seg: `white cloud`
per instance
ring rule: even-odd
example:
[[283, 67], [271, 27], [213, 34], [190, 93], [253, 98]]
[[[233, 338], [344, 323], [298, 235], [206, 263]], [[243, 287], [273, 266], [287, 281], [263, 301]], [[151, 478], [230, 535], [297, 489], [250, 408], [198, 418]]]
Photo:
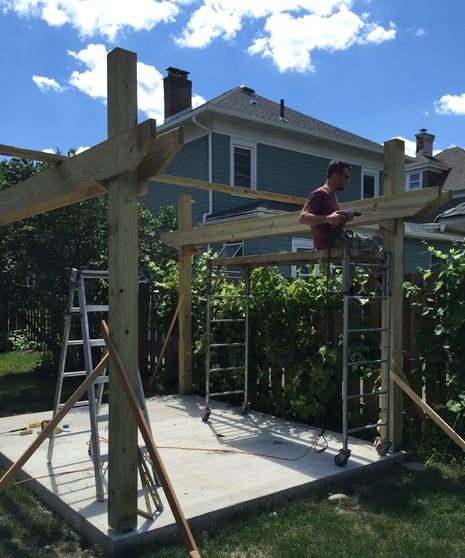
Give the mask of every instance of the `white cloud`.
[[416, 153], [416, 141], [409, 140], [401, 136], [397, 136], [391, 139], [399, 139], [405, 142], [405, 154], [412, 157], [415, 157]]
[[[78, 52], [68, 50], [68, 54], [74, 58], [85, 68], [80, 71], [74, 70], [69, 78], [69, 84], [88, 96], [106, 102], [107, 94], [107, 51], [105, 46], [101, 44], [91, 44]], [[138, 95], [138, 109], [149, 118], [155, 118], [160, 125], [164, 119], [164, 106], [163, 75], [154, 67], [141, 62], [137, 62]], [[192, 100], [192, 104], [194, 108], [206, 102], [204, 98], [194, 94]], [[57, 92], [65, 90], [56, 81], [44, 78], [40, 79], [55, 83]]]
[[48, 78], [43, 76], [33, 75], [32, 78], [33, 81], [42, 92], [51, 91], [61, 92], [64, 91], [64, 87], [61, 86], [56, 80], [52, 78]]
[[435, 113], [443, 115], [456, 115], [460, 116], [465, 115], [465, 93], [459, 95], [453, 95], [449, 94], [442, 96], [439, 100], [434, 103], [435, 109]]
[[20, 17], [38, 17], [52, 26], [60, 26], [68, 24], [76, 28], [82, 37], [90, 37], [96, 35], [102, 35], [112, 41], [120, 31], [126, 28], [136, 31], [143, 30], [150, 30], [161, 22], [172, 22], [179, 13], [181, 5], [189, 3], [193, 0], [130, 0], [130, 3], [126, 0], [1, 0], [4, 11], [15, 11]]
[[426, 32], [425, 31], [424, 29], [420, 27], [421, 28], [417, 28], [415, 32], [415, 36], [419, 37], [424, 36]]
[[353, 2], [349, 0], [289, 0], [285, 2], [278, 0], [204, 0], [202, 6], [195, 11], [177, 42], [182, 46], [201, 48], [208, 45], [217, 38], [228, 40], [234, 39], [242, 28], [245, 20], [264, 20], [263, 28], [255, 37], [248, 48], [248, 54], [271, 58], [280, 71], [294, 70], [302, 72], [315, 70], [311, 57], [313, 51], [317, 49], [329, 51], [344, 50], [356, 43], [363, 44], [371, 43], [375, 44], [394, 39], [396, 35], [396, 27], [391, 21], [387, 29], [369, 20], [369, 14], [363, 13], [359, 15], [351, 9]]

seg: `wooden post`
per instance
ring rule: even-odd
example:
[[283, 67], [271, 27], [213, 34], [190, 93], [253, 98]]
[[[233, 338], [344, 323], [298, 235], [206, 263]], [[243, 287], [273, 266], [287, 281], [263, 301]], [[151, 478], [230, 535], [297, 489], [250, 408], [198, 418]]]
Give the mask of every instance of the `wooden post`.
[[[188, 393], [192, 388], [192, 293], [191, 289], [192, 275], [192, 247], [188, 246], [180, 246], [178, 250], [179, 262], [179, 300], [183, 299], [179, 314], [179, 374], [178, 387], [180, 393]], [[183, 194], [179, 196], [178, 209], [178, 230], [185, 232], [192, 228], [192, 199], [190, 195]]]
[[[403, 353], [403, 333], [402, 329], [403, 307], [404, 239], [404, 220], [399, 218], [383, 223], [381, 227], [384, 249], [391, 252], [391, 263], [392, 267], [391, 284], [390, 329], [390, 355], [383, 354], [382, 358], [390, 359], [391, 367], [394, 362], [402, 363]], [[404, 141], [397, 139], [386, 141], [384, 147], [384, 194], [401, 194], [404, 190]], [[390, 399], [390, 411], [389, 420], [390, 436], [394, 450], [398, 450], [402, 442], [402, 393], [399, 387], [390, 381], [390, 386], [382, 386], [389, 389]], [[383, 304], [383, 323], [385, 323], [385, 314], [386, 308]], [[383, 348], [385, 344], [383, 339]]]
[[[119, 175], [109, 183], [108, 196], [109, 242], [109, 320], [112, 339], [120, 355], [133, 389], [137, 390], [138, 358], [138, 225], [137, 170]], [[119, 533], [137, 528], [137, 437], [137, 425], [113, 365], [110, 365], [109, 400], [108, 518], [109, 527]], [[111, 137], [137, 124], [137, 87], [136, 54], [117, 48], [109, 53], [107, 60], [108, 112], [108, 136]]]

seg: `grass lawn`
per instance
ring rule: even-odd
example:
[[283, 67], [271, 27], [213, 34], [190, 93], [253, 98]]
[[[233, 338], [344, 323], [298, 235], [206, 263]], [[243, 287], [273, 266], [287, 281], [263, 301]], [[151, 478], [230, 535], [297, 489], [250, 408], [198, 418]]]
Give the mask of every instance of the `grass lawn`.
[[[320, 493], [311, 499], [262, 506], [256, 511], [239, 514], [225, 523], [210, 526], [208, 532], [194, 533], [202, 558], [447, 558], [465, 556], [465, 471], [463, 459], [460, 465], [456, 460], [447, 464], [429, 463], [425, 471], [411, 471], [401, 466], [387, 469], [380, 478], [367, 478], [366, 482], [339, 488], [346, 497], [333, 501], [328, 501], [328, 493]], [[87, 548], [70, 527], [43, 507], [22, 485], [10, 487], [0, 495], [0, 558], [71, 558], [101, 556], [100, 550], [93, 548]], [[15, 396], [21, 399], [21, 405], [35, 400], [37, 392], [45, 392], [46, 388], [38, 385], [45, 379], [29, 371], [15, 368], [16, 357], [9, 353], [2, 353], [0, 357], [0, 405], [9, 398], [13, 408]], [[124, 556], [135, 558], [184, 558], [186, 554], [183, 544], [179, 543], [158, 548], [154, 546], [127, 552]], [[15, 387], [5, 388], [5, 380]], [[20, 379], [29, 387], [23, 389]], [[50, 394], [53, 398], [55, 380]], [[33, 367], [34, 359], [27, 361]]]

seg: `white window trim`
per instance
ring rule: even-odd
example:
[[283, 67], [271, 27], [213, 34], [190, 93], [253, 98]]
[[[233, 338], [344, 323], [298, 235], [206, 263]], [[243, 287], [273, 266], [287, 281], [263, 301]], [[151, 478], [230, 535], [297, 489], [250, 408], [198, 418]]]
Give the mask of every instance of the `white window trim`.
[[[422, 189], [423, 185], [423, 171], [417, 170], [419, 171], [413, 171], [405, 174], [405, 191], [414, 191]], [[410, 185], [410, 179], [411, 175], [416, 175], [414, 174], [418, 174], [420, 178], [419, 179], [419, 187], [417, 188], [411, 188]]]
[[234, 148], [237, 147], [251, 150], [251, 184], [250, 188], [253, 190], [257, 190], [257, 166], [256, 162], [257, 144], [254, 142], [252, 142], [238, 138], [231, 137], [230, 146], [230, 185], [234, 185]]
[[231, 257], [238, 257], [237, 254], [238, 251], [242, 251], [242, 256], [244, 252], [244, 241], [240, 241], [238, 242], [231, 242], [223, 243], [220, 252], [219, 251], [218, 257], [223, 257], [225, 256], [221, 256], [221, 252], [227, 247], [234, 246], [236, 247], [236, 253], [232, 256], [228, 256]]
[[[314, 243], [313, 238], [292, 238], [291, 243], [291, 252], [297, 252], [299, 248], [305, 250], [309, 251], [314, 249]], [[291, 268], [291, 277], [294, 278], [297, 276], [297, 265], [292, 265]]]
[[366, 199], [364, 198], [363, 179], [364, 175], [368, 175], [373, 176], [375, 180], [374, 183], [374, 197], [378, 197], [379, 195], [379, 174], [377, 170], [375, 169], [363, 168], [362, 166], [361, 179], [361, 199]]

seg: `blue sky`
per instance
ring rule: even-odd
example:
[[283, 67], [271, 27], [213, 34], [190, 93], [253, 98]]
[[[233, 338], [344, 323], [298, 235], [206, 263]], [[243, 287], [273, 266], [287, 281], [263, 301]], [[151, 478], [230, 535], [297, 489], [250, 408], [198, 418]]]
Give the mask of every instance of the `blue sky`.
[[0, 61], [2, 69], [0, 143], [25, 148], [66, 152], [70, 148], [88, 147], [106, 139], [106, 54], [117, 46], [137, 53], [139, 89], [139, 122], [151, 117], [163, 122], [163, 79], [168, 65], [190, 71], [195, 104], [205, 102], [234, 87], [244, 84], [255, 89], [257, 94], [278, 102], [284, 98], [287, 106], [379, 143], [394, 137], [406, 139], [406, 153], [412, 153], [416, 133], [423, 127], [436, 136], [435, 151], [455, 145], [465, 147], [463, 132], [465, 121], [465, 83], [463, 39], [465, 34], [465, 2], [461, 0], [428, 1], [412, 0], [26, 0], [0, 0]]

